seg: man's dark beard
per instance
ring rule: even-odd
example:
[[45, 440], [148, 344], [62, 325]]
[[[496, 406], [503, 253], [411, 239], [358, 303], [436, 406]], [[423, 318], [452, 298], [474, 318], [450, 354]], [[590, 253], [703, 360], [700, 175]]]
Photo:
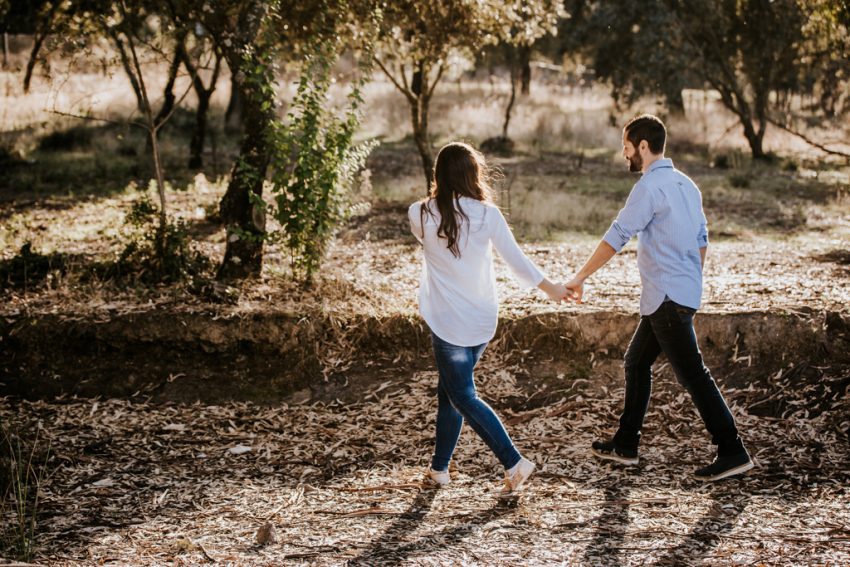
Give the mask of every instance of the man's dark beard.
[[641, 155], [636, 152], [632, 157], [626, 158], [629, 163], [629, 172], [641, 172], [643, 163]]

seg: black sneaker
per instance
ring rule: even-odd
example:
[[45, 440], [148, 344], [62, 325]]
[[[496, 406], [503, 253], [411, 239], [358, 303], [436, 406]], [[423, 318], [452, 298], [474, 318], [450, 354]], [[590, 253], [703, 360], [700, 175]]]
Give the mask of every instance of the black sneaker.
[[745, 452], [730, 456], [718, 457], [709, 465], [695, 471], [694, 476], [698, 479], [706, 482], [710, 482], [737, 475], [744, 473], [754, 468], [754, 463], [747, 452]]
[[638, 453], [636, 449], [625, 449], [616, 445], [614, 440], [608, 441], [593, 441], [591, 450], [592, 454], [599, 458], [614, 461], [628, 465], [634, 465], [638, 464]]

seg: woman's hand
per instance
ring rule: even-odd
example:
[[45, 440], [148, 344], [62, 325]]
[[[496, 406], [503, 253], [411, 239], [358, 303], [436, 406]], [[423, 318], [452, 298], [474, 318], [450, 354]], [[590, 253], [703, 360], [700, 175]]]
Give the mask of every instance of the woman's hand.
[[556, 301], [568, 300], [568, 289], [562, 284], [555, 284], [544, 278], [544, 279], [538, 286], [551, 300]]

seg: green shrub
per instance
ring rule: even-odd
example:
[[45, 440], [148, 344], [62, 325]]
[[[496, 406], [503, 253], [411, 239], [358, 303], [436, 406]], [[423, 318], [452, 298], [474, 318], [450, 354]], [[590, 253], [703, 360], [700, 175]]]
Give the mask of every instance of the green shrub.
[[367, 73], [365, 67], [369, 62], [361, 63], [361, 79], [355, 82], [349, 95], [347, 108], [341, 117], [328, 103], [328, 92], [332, 82], [332, 69], [340, 46], [329, 40], [316, 46], [307, 54], [302, 69], [298, 88], [285, 123], [274, 123], [268, 134], [273, 148], [272, 167], [272, 190], [275, 202], [271, 208], [257, 197], [254, 205], [270, 208], [282, 227], [280, 232], [267, 234], [267, 238], [282, 241], [290, 252], [293, 272], [309, 284], [318, 269], [331, 239], [342, 222], [365, 203], [355, 203], [351, 197], [357, 182], [357, 174], [363, 167], [367, 157], [376, 144], [372, 142], [354, 144], [353, 138], [360, 120], [361, 92]]
[[201, 274], [210, 268], [210, 261], [206, 256], [192, 248], [186, 224], [183, 220], [167, 218], [164, 225], [160, 225], [159, 207], [145, 193], [142, 197], [133, 202], [125, 218], [128, 240], [115, 266], [115, 275], [123, 278], [132, 277], [147, 284], [176, 282]]

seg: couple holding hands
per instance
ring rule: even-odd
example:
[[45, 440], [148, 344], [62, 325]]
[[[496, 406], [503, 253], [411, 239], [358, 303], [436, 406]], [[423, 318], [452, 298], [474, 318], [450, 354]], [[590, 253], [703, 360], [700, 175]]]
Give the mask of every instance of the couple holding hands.
[[427, 475], [438, 486], [450, 483], [448, 467], [465, 419], [505, 468], [505, 493], [518, 492], [536, 467], [518, 451], [497, 415], [476, 393], [473, 371], [497, 327], [498, 305], [492, 250], [494, 246], [521, 283], [543, 290], [552, 300], [581, 302], [584, 281], [610, 260], [634, 235], [638, 235], [638, 264], [641, 278], [640, 321], [625, 355], [625, 402], [616, 433], [610, 439], [593, 442], [590, 451], [596, 457], [628, 465], [637, 464], [641, 429], [650, 399], [653, 363], [663, 351], [681, 384], [687, 389], [718, 451], [712, 463], [695, 471], [695, 478], [710, 482], [745, 472], [755, 466], [739, 436], [731, 413], [702, 359], [692, 321], [701, 299], [703, 267], [708, 241], [699, 188], [664, 156], [666, 129], [660, 118], [644, 114], [629, 121], [623, 129], [623, 155], [631, 172], [642, 173], [618, 215], [589, 259], [570, 282], [555, 285], [522, 253], [502, 213], [492, 202], [484, 156], [465, 143], [449, 143], [438, 153], [430, 197], [411, 206], [408, 212], [412, 232], [425, 249], [419, 296], [420, 313], [432, 332], [432, 344], [439, 374], [435, 449]]

